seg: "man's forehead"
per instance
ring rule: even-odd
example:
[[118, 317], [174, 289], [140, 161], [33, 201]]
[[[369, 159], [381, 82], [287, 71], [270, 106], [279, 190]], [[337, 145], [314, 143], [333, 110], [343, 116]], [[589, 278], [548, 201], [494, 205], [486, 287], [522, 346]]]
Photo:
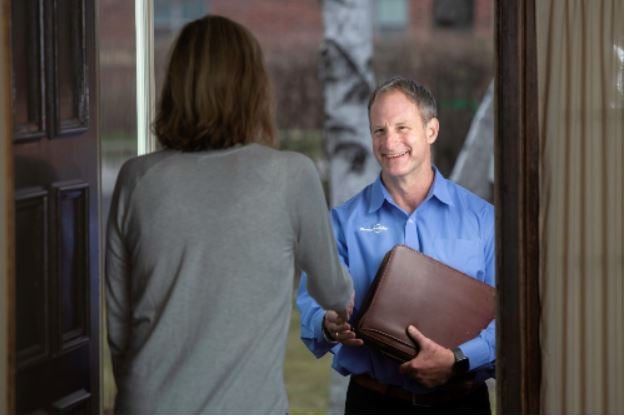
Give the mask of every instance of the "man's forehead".
[[383, 116], [384, 118], [391, 117], [396, 119], [395, 122], [397, 122], [401, 119], [405, 119], [407, 120], [415, 116], [420, 116], [420, 110], [418, 105], [404, 94], [401, 93], [404, 99], [399, 98], [400, 96], [393, 97], [394, 102], [390, 102], [383, 98], [388, 98], [389, 93], [385, 92], [386, 97], [377, 96], [371, 108], [371, 114], [370, 114], [372, 123], [375, 123], [376, 119]]
[[414, 97], [411, 96], [406, 92], [400, 89], [395, 88], [393, 89], [386, 90], [377, 94], [374, 100], [371, 105], [372, 110], [374, 106], [379, 105], [381, 101], [386, 101], [386, 99], [391, 96], [396, 99], [402, 99], [409, 103], [416, 108], [419, 109], [419, 105], [416, 101]]

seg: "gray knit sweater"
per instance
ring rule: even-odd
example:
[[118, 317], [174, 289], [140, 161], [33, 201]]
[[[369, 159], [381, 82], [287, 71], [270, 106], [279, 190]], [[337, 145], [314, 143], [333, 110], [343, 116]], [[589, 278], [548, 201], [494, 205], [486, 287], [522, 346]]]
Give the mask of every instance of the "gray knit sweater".
[[106, 287], [109, 342], [118, 390], [115, 411], [125, 413], [181, 412], [190, 413], [286, 413], [288, 407], [283, 378], [285, 347], [291, 311], [294, 274], [300, 269], [308, 273], [309, 291], [325, 309], [344, 309], [352, 291], [351, 281], [339, 263], [318, 175], [310, 159], [295, 153], [278, 151], [253, 144], [220, 151], [192, 152], [162, 151], [130, 160], [121, 168], [114, 193], [107, 230], [106, 265]]

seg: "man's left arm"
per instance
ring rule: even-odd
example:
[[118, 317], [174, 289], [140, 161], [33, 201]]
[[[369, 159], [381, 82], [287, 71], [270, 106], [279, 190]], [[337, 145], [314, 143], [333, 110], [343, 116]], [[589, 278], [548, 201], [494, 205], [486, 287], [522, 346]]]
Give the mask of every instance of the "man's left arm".
[[[428, 338], [412, 325], [407, 328], [409, 336], [420, 346], [419, 353], [412, 359], [400, 365], [400, 372], [413, 378], [426, 387], [431, 388], [444, 384], [451, 379], [454, 374], [455, 355], [453, 351], [440, 345]], [[483, 366], [494, 360], [494, 319], [484, 331], [477, 337], [463, 344], [459, 348], [469, 361], [469, 371]], [[484, 364], [471, 363], [471, 359], [488, 359]], [[492, 349], [493, 360], [490, 360], [490, 353]], [[471, 356], [467, 355], [475, 352], [478, 354]]]
[[[469, 360], [469, 371], [494, 363], [496, 356], [496, 324], [494, 318], [485, 329], [481, 331], [478, 336], [460, 345], [459, 348]], [[484, 234], [482, 236], [484, 243], [485, 276], [484, 282], [495, 288], [495, 246], [494, 223], [494, 214], [491, 206], [488, 207], [492, 209], [487, 210], [482, 218], [486, 225]]]
[[[404, 363], [399, 367], [401, 373], [411, 376], [426, 387], [434, 387], [446, 383], [453, 375], [453, 369], [455, 361], [455, 356], [453, 351], [442, 346], [426, 337], [412, 326], [407, 329], [409, 334], [420, 347], [419, 353], [411, 360]], [[468, 370], [471, 371], [494, 363], [496, 356], [496, 336], [495, 332], [496, 324], [494, 318], [485, 329], [476, 337], [462, 344], [458, 348], [468, 360]], [[495, 288], [495, 249], [494, 226], [494, 213], [491, 205], [490, 209], [486, 210], [482, 218], [485, 230], [481, 237], [484, 242], [485, 277], [484, 282]]]

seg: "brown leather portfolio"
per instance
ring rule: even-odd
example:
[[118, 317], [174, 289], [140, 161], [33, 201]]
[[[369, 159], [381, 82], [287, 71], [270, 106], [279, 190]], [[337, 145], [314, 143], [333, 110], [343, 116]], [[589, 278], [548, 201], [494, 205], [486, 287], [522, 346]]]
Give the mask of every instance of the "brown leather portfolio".
[[356, 333], [368, 345], [399, 361], [411, 360], [417, 354], [419, 347], [407, 334], [407, 327], [412, 324], [427, 337], [447, 348], [453, 348], [478, 335], [495, 317], [496, 305], [494, 288], [417, 251], [403, 245], [397, 245], [387, 253], [379, 269], [374, 282], [371, 287], [356, 324]]

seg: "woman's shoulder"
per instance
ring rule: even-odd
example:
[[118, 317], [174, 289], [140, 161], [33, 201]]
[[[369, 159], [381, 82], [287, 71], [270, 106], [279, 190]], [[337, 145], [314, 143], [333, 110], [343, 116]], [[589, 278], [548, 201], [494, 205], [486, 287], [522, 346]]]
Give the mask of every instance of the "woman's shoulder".
[[175, 152], [167, 150], [160, 150], [148, 154], [136, 156], [129, 159], [124, 162], [120, 170], [120, 175], [125, 174], [132, 176], [141, 176], [153, 166], [159, 163], [159, 162], [172, 156]]
[[294, 172], [317, 172], [313, 161], [307, 156], [301, 153], [293, 151], [276, 149], [261, 145], [253, 145], [254, 158], [257, 160], [263, 160], [272, 162], [274, 164], [280, 165], [281, 168]]
[[129, 159], [124, 162], [121, 167], [118, 174], [117, 181], [119, 185], [131, 189], [133, 189], [142, 178], [145, 177], [152, 168], [160, 163], [160, 162], [173, 156], [175, 152], [164, 150], [160, 150], [155, 152], [143, 155], [136, 156]]

